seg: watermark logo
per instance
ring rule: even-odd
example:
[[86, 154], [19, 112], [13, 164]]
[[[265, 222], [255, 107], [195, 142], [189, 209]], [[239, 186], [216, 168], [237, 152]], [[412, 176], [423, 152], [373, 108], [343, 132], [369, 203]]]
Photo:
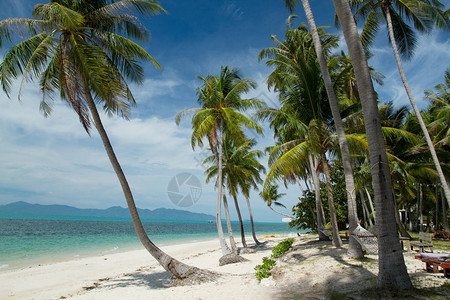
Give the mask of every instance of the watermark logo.
[[183, 207], [188, 207], [194, 205], [200, 198], [202, 191], [202, 187], [200, 182], [198, 178], [192, 174], [186, 173], [180, 173], [173, 177], [170, 181], [167, 188], [168, 196], [172, 203], [178, 206]]

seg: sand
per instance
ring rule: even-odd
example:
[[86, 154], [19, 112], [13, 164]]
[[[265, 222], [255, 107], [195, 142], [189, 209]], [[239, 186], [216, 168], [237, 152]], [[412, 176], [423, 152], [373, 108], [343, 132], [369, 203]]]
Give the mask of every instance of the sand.
[[[0, 271], [0, 299], [178, 299], [329, 299], [331, 295], [342, 295], [363, 299], [367, 298], [367, 290], [375, 286], [378, 269], [376, 256], [370, 255], [363, 261], [350, 258], [346, 255], [346, 249], [334, 249], [329, 242], [318, 242], [316, 236], [304, 235], [295, 239], [292, 249], [279, 259], [271, 277], [260, 282], [255, 277], [254, 267], [262, 262], [263, 256], [269, 256], [273, 247], [287, 236], [259, 237], [266, 242], [265, 247], [258, 247], [254, 253], [241, 254], [247, 261], [221, 267], [218, 263], [221, 253], [218, 241], [214, 240], [161, 247], [164, 251], [187, 264], [223, 274], [217, 280], [199, 285], [172, 287], [170, 277], [145, 250], [138, 250], [84, 258], [13, 270]], [[408, 271], [415, 286], [421, 288], [429, 286], [434, 287], [448, 285], [450, 281], [441, 274], [426, 273], [422, 262], [414, 258], [414, 253], [405, 253], [404, 256]]]

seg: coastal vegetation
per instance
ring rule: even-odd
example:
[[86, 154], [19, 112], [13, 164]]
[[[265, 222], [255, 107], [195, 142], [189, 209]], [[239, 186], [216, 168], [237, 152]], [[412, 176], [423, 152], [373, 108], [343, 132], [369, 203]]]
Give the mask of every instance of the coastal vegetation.
[[[326, 27], [317, 27], [308, 0], [301, 0], [307, 23], [296, 24], [298, 16], [292, 15], [287, 19], [284, 37], [270, 36], [273, 46], [261, 49], [255, 59], [267, 65], [267, 89], [275, 91], [278, 103], [272, 107], [257, 97], [248, 96], [257, 86], [252, 79], [244, 77], [239, 69], [224, 65], [220, 69], [205, 76], [198, 76], [197, 99], [198, 107], [185, 109], [177, 113], [175, 121], [178, 126], [184, 117], [190, 117], [192, 149], [206, 148], [208, 155], [203, 161], [207, 183], [212, 183], [217, 191], [216, 210], [216, 223], [221, 252], [220, 265], [243, 262], [243, 254], [263, 250], [265, 245], [256, 236], [251, 201], [265, 201], [269, 209], [291, 219], [289, 227], [313, 230], [321, 243], [360, 262], [365, 254], [361, 245], [352, 233], [361, 224], [378, 237], [378, 274], [376, 285], [379, 290], [412, 291], [413, 284], [407, 271], [399, 236], [406, 238], [416, 237], [413, 231], [449, 230], [447, 209], [450, 204], [450, 195], [447, 178], [450, 173], [450, 68], [444, 75], [444, 82], [424, 92], [430, 105], [419, 112], [405, 77], [400, 57], [411, 58], [415, 43], [415, 29], [420, 33], [437, 28], [449, 31], [450, 15], [440, 1], [357, 1], [333, 0], [337, 19], [349, 51], [336, 51], [340, 45], [338, 35], [330, 34]], [[21, 79], [19, 94], [24, 82], [32, 80], [38, 83], [43, 96], [40, 108], [45, 116], [50, 114], [53, 99], [59, 97], [73, 108], [88, 135], [93, 124], [99, 133], [108, 156], [121, 185], [137, 235], [144, 246], [173, 278], [202, 281], [215, 279], [217, 274], [184, 264], [164, 252], [152, 242], [146, 233], [138, 214], [130, 187], [114, 151], [98, 111], [99, 106], [107, 113], [127, 118], [135, 100], [128, 82], [143, 84], [144, 70], [141, 64], [146, 62], [161, 67], [150, 54], [133, 40], [142, 41], [149, 36], [139, 18], [165, 13], [164, 9], [158, 2], [139, 0], [107, 1], [103, 0], [55, 0], [34, 7], [32, 19], [9, 19], [0, 21], [0, 46], [12, 44], [0, 66], [0, 84], [9, 97], [14, 87], [13, 83]], [[402, 80], [414, 112], [378, 98], [373, 82], [382, 86], [384, 77], [368, 64], [371, 57], [370, 47], [382, 21], [386, 21], [390, 40]], [[273, 248], [271, 257], [263, 257], [262, 264], [255, 267], [257, 280], [268, 277], [278, 258], [291, 249], [294, 239], [290, 237]], [[278, 190], [281, 183], [290, 188], [289, 184], [296, 184], [299, 189], [298, 203], [290, 208], [291, 214], [276, 211], [272, 206], [286, 207]], [[227, 196], [231, 196], [239, 223], [242, 250], [234, 239]], [[240, 196], [244, 198], [249, 215], [254, 247], [246, 240]], [[274, 143], [263, 151], [257, 148], [266, 125]], [[293, 14], [299, 1], [285, 0], [284, 5]], [[342, 249], [344, 244], [339, 230], [349, 231], [348, 249]], [[222, 223], [222, 204], [225, 211], [227, 240]], [[364, 21], [364, 28], [359, 36], [356, 21]], [[251, 198], [252, 191], [258, 191], [260, 199]]]
[[280, 257], [290, 249], [294, 241], [294, 238], [289, 238], [282, 241], [272, 248], [272, 254], [268, 257], [263, 257], [262, 264], [255, 267], [256, 272], [255, 276], [260, 282], [264, 278], [268, 278], [270, 275], [270, 271], [275, 267], [276, 263], [275, 259]]

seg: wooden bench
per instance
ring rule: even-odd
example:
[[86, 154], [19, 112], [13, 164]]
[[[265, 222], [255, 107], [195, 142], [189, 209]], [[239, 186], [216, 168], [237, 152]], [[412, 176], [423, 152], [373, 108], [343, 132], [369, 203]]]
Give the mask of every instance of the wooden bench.
[[431, 233], [420, 232], [419, 235], [419, 242], [410, 242], [411, 250], [415, 250], [412, 248], [416, 247], [420, 249], [418, 250], [421, 252], [425, 252], [424, 249], [425, 248], [429, 248], [431, 252], [433, 252], [432, 237]]

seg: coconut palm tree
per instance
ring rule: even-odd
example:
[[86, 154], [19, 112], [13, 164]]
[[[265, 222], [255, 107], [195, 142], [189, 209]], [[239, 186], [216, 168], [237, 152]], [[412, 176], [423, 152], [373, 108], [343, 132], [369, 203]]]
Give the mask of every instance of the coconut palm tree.
[[276, 213], [289, 218], [294, 219], [292, 216], [282, 213], [276, 210], [272, 207], [272, 204], [286, 208], [286, 206], [279, 202], [279, 198], [287, 194], [283, 193], [278, 193], [278, 185], [272, 185], [267, 189], [260, 192], [260, 195], [269, 208]]
[[[345, 136], [345, 132], [338, 105], [338, 101], [334, 90], [332, 81], [322, 46], [321, 41], [310, 5], [308, 0], [302, 0], [302, 3], [305, 13], [317, 56], [326, 90], [336, 130], [338, 136], [344, 170], [344, 175], [346, 184], [348, 207], [349, 231], [352, 232], [358, 226], [358, 220], [356, 198], [355, 186], [351, 164], [350, 153]], [[348, 251], [349, 256], [354, 257], [363, 257], [361, 245], [350, 235]], [[286, 5], [293, 11], [293, 2], [285, 0]]]
[[28, 80], [38, 80], [43, 97], [41, 109], [46, 117], [51, 113], [52, 96], [57, 94], [74, 109], [86, 131], [89, 133], [92, 120], [101, 138], [110, 161], [122, 187], [137, 235], [144, 246], [173, 277], [181, 279], [200, 273], [198, 269], [186, 265], [166, 254], [151, 241], [145, 231], [138, 214], [130, 187], [115, 154], [97, 109], [97, 103], [109, 114], [115, 114], [127, 118], [130, 108], [135, 102], [126, 80], [142, 83], [144, 78], [143, 69], [139, 64], [139, 60], [150, 62], [159, 67], [155, 60], [140, 46], [126, 37], [127, 36], [141, 40], [149, 36], [140, 21], [129, 13], [138, 12], [145, 16], [163, 13], [164, 9], [155, 1], [130, 0], [117, 2], [104, 0], [90, 1], [65, 1], [61, 0], [34, 6], [32, 19], [9, 19], [0, 21], [0, 45], [24, 38], [7, 51], [0, 68], [0, 82], [5, 93], [10, 96], [13, 82], [22, 75], [22, 83]]
[[[329, 117], [329, 106], [322, 101], [324, 96], [320, 88], [323, 83], [320, 75], [320, 71], [311, 38], [305, 25], [301, 24], [296, 28], [292, 28], [292, 21], [295, 16], [289, 16], [287, 23], [287, 28], [283, 42], [272, 36], [273, 47], [263, 49], [259, 55], [259, 59], [268, 58], [266, 65], [275, 68], [267, 79], [268, 87], [280, 92], [280, 100], [293, 110], [294, 120], [298, 119], [302, 122], [286, 123], [285, 116], [276, 111], [271, 125], [275, 131], [275, 135], [281, 137], [281, 145], [290, 140], [294, 140], [304, 133], [311, 119]], [[317, 157], [310, 157], [308, 164], [316, 191], [316, 209], [318, 228], [324, 228], [325, 218], [320, 197]], [[322, 40], [325, 50], [337, 46], [337, 40], [335, 36], [322, 34]], [[273, 113], [269, 110], [265, 110], [258, 116], [263, 119]], [[319, 239], [327, 241], [328, 237], [319, 230]], [[297, 128], [292, 124], [304, 124]], [[291, 176], [291, 173], [285, 175]]]
[[[250, 192], [251, 188], [257, 189], [258, 185], [263, 182], [260, 176], [261, 172], [265, 172], [264, 166], [259, 163], [258, 158], [262, 158], [263, 152], [259, 150], [251, 150], [257, 143], [253, 140], [248, 140], [242, 144], [233, 152], [231, 157], [227, 162], [229, 166], [233, 169], [230, 173], [231, 177], [236, 180], [231, 184], [236, 186], [235, 190], [240, 189], [246, 200], [247, 207], [249, 212], [250, 222], [252, 233], [252, 237], [257, 246], [258, 245], [263, 244], [257, 239], [256, 235], [252, 211], [250, 201]], [[236, 196], [232, 196], [236, 199], [235, 203], [237, 204]]]
[[[241, 237], [244, 248], [247, 247], [241, 214], [237, 198], [237, 195], [240, 189], [246, 198], [248, 203], [253, 238], [256, 244], [261, 244], [256, 238], [254, 230], [253, 218], [249, 204], [249, 193], [251, 187], [257, 188], [257, 183], [263, 183], [259, 173], [265, 171], [263, 166], [256, 159], [262, 156], [262, 152], [258, 150], [248, 151], [256, 144], [254, 140], [248, 140], [239, 145], [235, 145], [235, 143], [229, 139], [225, 138], [224, 142], [223, 163], [223, 182], [225, 182], [232, 197], [233, 197], [240, 225], [241, 233]], [[217, 176], [217, 165], [213, 165], [205, 171], [208, 181], [213, 177]], [[214, 160], [212, 156], [205, 159], [204, 163], [210, 163]]]
[[221, 68], [219, 76], [208, 75], [206, 78], [199, 76], [197, 77], [204, 82], [198, 90], [198, 102], [201, 106], [197, 108], [186, 109], [177, 114], [176, 119], [178, 125], [183, 116], [192, 114], [192, 124], [193, 132], [191, 138], [191, 144], [194, 150], [196, 145], [203, 146], [203, 139], [207, 137], [211, 151], [215, 156], [218, 172], [217, 187], [218, 191], [216, 221], [223, 256], [230, 254], [223, 235], [220, 213], [221, 209], [221, 200], [223, 196], [223, 141], [225, 133], [232, 140], [237, 142], [245, 140], [245, 137], [242, 126], [256, 130], [256, 132], [262, 134], [262, 128], [251, 119], [240, 113], [250, 109], [256, 109], [264, 107], [264, 103], [256, 99], [242, 99], [241, 95], [246, 92], [255, 87], [255, 83], [249, 79], [243, 79], [239, 74], [237, 69], [231, 69], [227, 66]]
[[332, 0], [343, 31], [345, 39], [353, 65], [360, 95], [368, 144], [371, 167], [372, 181], [375, 197], [375, 202], [377, 209], [376, 221], [378, 238], [379, 272], [377, 283], [378, 288], [397, 290], [409, 290], [413, 287], [406, 268], [396, 228], [392, 190], [392, 183], [380, 120], [377, 104], [377, 100], [366, 58], [366, 54], [362, 45], [348, 1], [344, 0]]
[[407, 59], [412, 58], [416, 40], [415, 34], [408, 22], [412, 21], [415, 30], [422, 32], [429, 32], [435, 24], [439, 28], [450, 29], [450, 14], [443, 12], [444, 5], [438, 1], [421, 0], [405, 1], [393, 0], [389, 1], [383, 0], [350, 0], [350, 4], [355, 13], [356, 20], [362, 19], [365, 23], [361, 36], [361, 38], [367, 48], [372, 44], [378, 30], [381, 22], [386, 21], [389, 34], [389, 40], [391, 44], [401, 79], [414, 112], [417, 118], [424, 135], [446, 196], [448, 204], [450, 205], [450, 189], [448, 185], [429, 133], [410, 88], [404, 72], [401, 60], [400, 55]]

